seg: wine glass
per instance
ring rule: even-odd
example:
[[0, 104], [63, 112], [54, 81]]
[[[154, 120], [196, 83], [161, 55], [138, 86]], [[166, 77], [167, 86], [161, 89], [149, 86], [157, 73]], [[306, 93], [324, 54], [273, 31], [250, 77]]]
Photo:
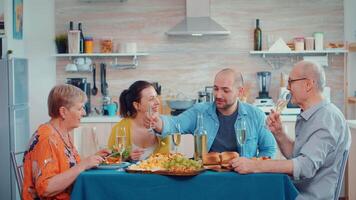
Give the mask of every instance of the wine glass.
[[122, 127], [121, 129], [121, 133], [119, 132], [119, 128], [116, 129], [116, 138], [115, 143], [117, 150], [120, 154], [120, 160], [122, 163], [123, 156], [124, 150], [125, 152], [126, 142], [126, 131], [125, 127]]
[[[152, 106], [149, 102], [148, 106], [147, 111], [149, 117], [151, 118], [153, 114]], [[155, 134], [155, 133], [151, 125], [151, 122], [149, 125], [148, 131], [153, 134]]]
[[244, 154], [244, 145], [246, 141], [247, 135], [246, 126], [246, 122], [244, 118], [242, 118], [238, 120], [237, 121], [235, 128], [236, 139], [241, 148], [241, 152], [240, 153], [243, 158]]
[[172, 134], [172, 138], [174, 145], [174, 152], [177, 153], [178, 149], [179, 144], [180, 146], [181, 138], [181, 130], [180, 125], [178, 122], [176, 125], [177, 130], [176, 132]]
[[278, 99], [275, 107], [275, 111], [278, 113], [281, 113], [287, 105], [289, 102], [291, 98], [291, 95], [289, 91], [287, 90], [285, 91], [280, 94], [279, 99]]

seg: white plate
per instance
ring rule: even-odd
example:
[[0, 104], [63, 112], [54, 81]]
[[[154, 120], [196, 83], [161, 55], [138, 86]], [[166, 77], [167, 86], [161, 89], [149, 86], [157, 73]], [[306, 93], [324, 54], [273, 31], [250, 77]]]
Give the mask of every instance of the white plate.
[[128, 162], [122, 162], [118, 164], [101, 164], [96, 168], [99, 169], [118, 169], [127, 167], [132, 164]]

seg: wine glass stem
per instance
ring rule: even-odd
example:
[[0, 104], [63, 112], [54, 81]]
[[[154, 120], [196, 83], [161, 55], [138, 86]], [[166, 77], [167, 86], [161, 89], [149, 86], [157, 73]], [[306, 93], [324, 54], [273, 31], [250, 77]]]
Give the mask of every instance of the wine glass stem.
[[244, 157], [244, 145], [241, 145], [241, 156]]

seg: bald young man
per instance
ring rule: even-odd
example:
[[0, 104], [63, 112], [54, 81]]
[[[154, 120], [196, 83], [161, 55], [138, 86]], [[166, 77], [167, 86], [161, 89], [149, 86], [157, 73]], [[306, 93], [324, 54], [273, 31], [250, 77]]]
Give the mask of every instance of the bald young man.
[[288, 137], [282, 127], [280, 115], [273, 110], [267, 119], [267, 125], [274, 135], [281, 151], [288, 160], [255, 161], [245, 158], [239, 158], [232, 161], [232, 165], [237, 172], [242, 173], [251, 173], [268, 172], [285, 173], [293, 176], [295, 185], [300, 193], [297, 198], [299, 200], [321, 199], [330, 200], [334, 199], [336, 187], [337, 183], [342, 175], [340, 171], [344, 151], [349, 149], [351, 141], [350, 132], [343, 115], [339, 109], [333, 104], [324, 99], [322, 94], [325, 84], [325, 74], [323, 68], [314, 63], [305, 61], [301, 61], [296, 64], [290, 73], [288, 83], [288, 89], [292, 94], [291, 102], [300, 106], [302, 112], [298, 115], [295, 128], [296, 139], [293, 141]]
[[239, 97], [243, 94], [243, 89], [242, 82], [239, 73], [227, 67], [216, 74], [214, 82], [214, 92], [215, 102], [211, 102], [199, 103], [177, 116], [160, 116], [154, 125], [156, 132], [161, 132], [163, 136], [173, 132], [177, 131], [176, 125], [180, 124], [182, 133], [193, 133], [196, 128], [197, 116], [200, 112], [203, 116], [203, 125], [207, 132], [207, 145], [208, 151], [213, 152], [234, 151], [241, 152], [241, 147], [236, 143], [235, 128], [236, 124], [243, 119], [246, 123], [247, 139], [244, 148], [244, 156], [249, 158], [254, 157], [274, 157], [276, 150], [276, 142], [271, 132], [265, 127], [265, 114], [257, 108], [249, 104], [239, 101]]

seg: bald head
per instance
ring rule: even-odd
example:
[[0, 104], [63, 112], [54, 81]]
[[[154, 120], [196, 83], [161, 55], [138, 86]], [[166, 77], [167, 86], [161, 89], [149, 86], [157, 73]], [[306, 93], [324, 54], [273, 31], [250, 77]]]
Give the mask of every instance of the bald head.
[[321, 66], [316, 63], [309, 61], [301, 61], [297, 63], [296, 63], [293, 69], [293, 70], [297, 70], [305, 77], [314, 81], [316, 88], [321, 92], [322, 92], [325, 86], [326, 82], [325, 78], [325, 74], [324, 70]]
[[216, 74], [215, 79], [222, 77], [227, 78], [231, 78], [232, 81], [233, 79], [233, 86], [238, 87], [243, 86], [243, 82], [242, 75], [234, 70], [230, 68], [224, 68]]

